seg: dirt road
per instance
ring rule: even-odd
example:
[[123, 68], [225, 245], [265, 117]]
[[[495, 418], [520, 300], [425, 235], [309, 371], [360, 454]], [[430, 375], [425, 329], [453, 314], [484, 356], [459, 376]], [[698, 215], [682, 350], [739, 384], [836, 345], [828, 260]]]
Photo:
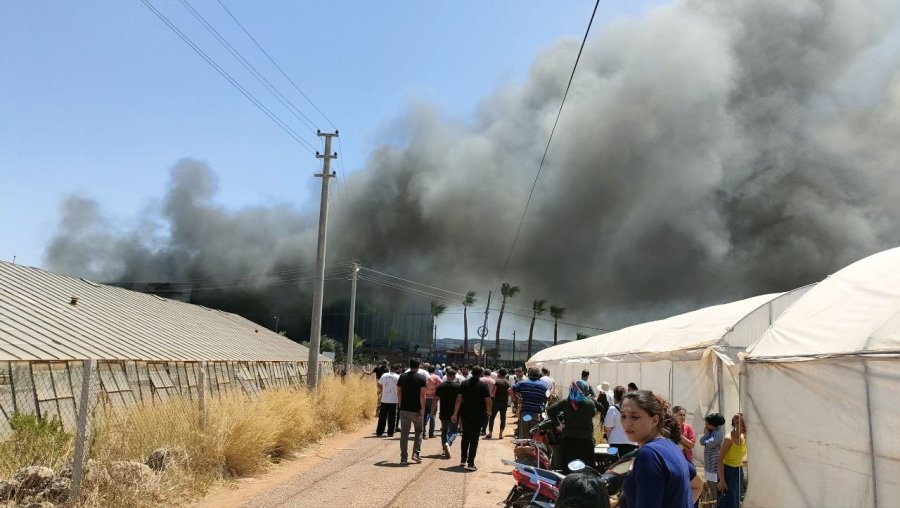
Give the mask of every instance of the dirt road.
[[476, 462], [478, 471], [469, 471], [459, 467], [459, 440], [453, 444], [450, 460], [442, 458], [440, 437], [423, 440], [422, 463], [400, 466], [399, 438], [376, 437], [373, 432], [376, 422], [370, 421], [359, 431], [330, 438], [298, 459], [284, 462], [262, 477], [241, 481], [238, 488], [214, 492], [198, 504], [198, 508], [237, 506], [249, 508], [276, 507], [400, 507], [445, 506], [477, 508], [494, 508], [500, 505], [513, 484], [509, 468], [501, 463], [501, 458], [512, 459], [512, 444], [509, 437], [480, 441]]

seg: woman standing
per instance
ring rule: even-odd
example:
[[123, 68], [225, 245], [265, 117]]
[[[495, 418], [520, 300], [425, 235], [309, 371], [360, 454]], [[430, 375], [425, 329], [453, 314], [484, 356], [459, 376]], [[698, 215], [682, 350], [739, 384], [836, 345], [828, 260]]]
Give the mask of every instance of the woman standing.
[[547, 414], [548, 418], [556, 419], [561, 412], [564, 416], [564, 425], [562, 433], [561, 451], [563, 456], [563, 463], [567, 470], [569, 462], [577, 459], [592, 467], [595, 465], [594, 456], [593, 419], [596, 413], [594, 402], [587, 394], [589, 390], [589, 385], [580, 379], [571, 383], [568, 398], [557, 402], [547, 408]]
[[685, 408], [681, 406], [674, 406], [673, 412], [677, 420], [681, 426], [680, 446], [684, 455], [688, 461], [692, 463], [693, 455], [692, 451], [696, 441], [696, 434], [692, 425], [686, 422], [687, 413]]
[[718, 462], [718, 488], [719, 494], [717, 508], [739, 508], [743, 482], [742, 463], [747, 451], [746, 441], [744, 433], [744, 419], [742, 413], [737, 413], [732, 419], [732, 431], [724, 439]]
[[623, 491], [629, 508], [669, 507], [676, 508], [689, 508], [693, 507], [692, 490], [692, 477], [699, 487], [701, 482], [693, 465], [687, 462], [676, 443], [680, 441], [681, 426], [669, 410], [668, 403], [662, 398], [647, 390], [639, 390], [625, 395], [622, 407], [622, 419], [624, 430], [629, 439], [637, 443], [640, 448], [634, 460], [631, 471], [624, 480]]

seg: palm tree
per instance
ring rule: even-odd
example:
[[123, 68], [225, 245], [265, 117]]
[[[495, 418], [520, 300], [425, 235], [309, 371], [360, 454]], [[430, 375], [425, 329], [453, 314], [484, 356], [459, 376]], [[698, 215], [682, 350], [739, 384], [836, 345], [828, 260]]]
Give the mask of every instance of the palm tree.
[[546, 310], [545, 305], [547, 300], [541, 299], [535, 299], [533, 302], [533, 314], [529, 332], [527, 347], [527, 358], [531, 359], [532, 353], [533, 331], [537, 315], [543, 314]]
[[437, 304], [432, 301], [431, 304], [431, 328], [433, 335], [433, 339], [431, 342], [431, 353], [434, 354], [436, 350], [436, 334], [435, 321], [437, 317], [443, 313], [446, 309], [446, 305], [441, 304]]
[[562, 307], [551, 305], [549, 311], [550, 315], [554, 320], [554, 339], [553, 344], [557, 346], [557, 333], [558, 321], [564, 317], [566, 308]]
[[505, 310], [505, 306], [507, 298], [512, 298], [520, 292], [520, 288], [516, 286], [511, 286], [508, 282], [504, 282], [501, 286], [502, 302], [498, 317], [495, 338], [495, 347], [498, 353], [500, 349], [500, 329], [503, 316]]
[[467, 358], [468, 346], [468, 334], [467, 311], [467, 307], [473, 305], [476, 301], [476, 292], [472, 291], [468, 291], [463, 302], [464, 310], [464, 338], [463, 345], [464, 363]]

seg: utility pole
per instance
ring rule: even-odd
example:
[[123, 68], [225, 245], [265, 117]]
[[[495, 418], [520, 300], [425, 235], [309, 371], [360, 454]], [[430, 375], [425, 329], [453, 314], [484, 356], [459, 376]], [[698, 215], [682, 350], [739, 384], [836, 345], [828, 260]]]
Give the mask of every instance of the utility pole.
[[512, 359], [515, 364], [515, 360], [516, 346], [515, 347], [516, 340], [516, 332], [514, 329], [513, 334], [513, 340], [512, 355]]
[[[487, 325], [488, 316], [490, 303], [491, 299], [491, 291], [489, 293], [485, 310], [485, 313], [483, 325], [479, 330], [479, 334], [481, 338], [480, 347], [481, 352], [483, 359], [484, 359], [482, 363], [486, 365], [486, 354], [484, 348], [484, 339], [488, 332]], [[499, 349], [495, 354], [499, 355]]]
[[324, 155], [316, 152], [316, 158], [323, 159], [323, 173], [314, 175], [322, 178], [322, 188], [321, 192], [316, 265], [316, 276], [314, 284], [313, 305], [311, 320], [311, 330], [309, 348], [309, 356], [307, 366], [307, 381], [309, 386], [315, 389], [318, 385], [319, 369], [318, 361], [321, 333], [324, 285], [324, 273], [326, 242], [328, 199], [328, 187], [329, 179], [335, 176], [330, 169], [331, 159], [337, 158], [337, 153], [331, 153], [331, 146], [332, 138], [339, 135], [337, 130], [333, 133], [324, 133], [317, 131], [318, 136], [325, 138]]
[[355, 330], [355, 314], [358, 273], [359, 271], [359, 264], [355, 261], [351, 263], [352, 278], [351, 281], [351, 295], [349, 315], [349, 329], [348, 338], [346, 370], [348, 374], [351, 372], [353, 365], [354, 344]]

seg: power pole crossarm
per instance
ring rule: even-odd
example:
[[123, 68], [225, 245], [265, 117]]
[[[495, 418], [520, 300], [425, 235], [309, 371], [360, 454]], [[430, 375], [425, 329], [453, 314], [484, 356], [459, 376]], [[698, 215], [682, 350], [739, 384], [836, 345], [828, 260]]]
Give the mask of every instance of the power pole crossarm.
[[311, 320], [311, 329], [309, 347], [309, 355], [307, 367], [308, 376], [307, 381], [309, 386], [313, 388], [318, 386], [319, 369], [318, 360], [321, 336], [324, 284], [324, 272], [326, 245], [328, 198], [328, 189], [329, 179], [334, 176], [330, 169], [331, 160], [337, 158], [337, 153], [331, 153], [332, 138], [338, 136], [338, 132], [330, 133], [323, 133], [319, 131], [318, 135], [325, 138], [324, 155], [317, 152], [316, 157], [323, 160], [323, 173], [314, 176], [322, 177], [322, 185], [318, 233], [318, 242], [316, 262], [316, 276], [314, 284], [313, 305]]

